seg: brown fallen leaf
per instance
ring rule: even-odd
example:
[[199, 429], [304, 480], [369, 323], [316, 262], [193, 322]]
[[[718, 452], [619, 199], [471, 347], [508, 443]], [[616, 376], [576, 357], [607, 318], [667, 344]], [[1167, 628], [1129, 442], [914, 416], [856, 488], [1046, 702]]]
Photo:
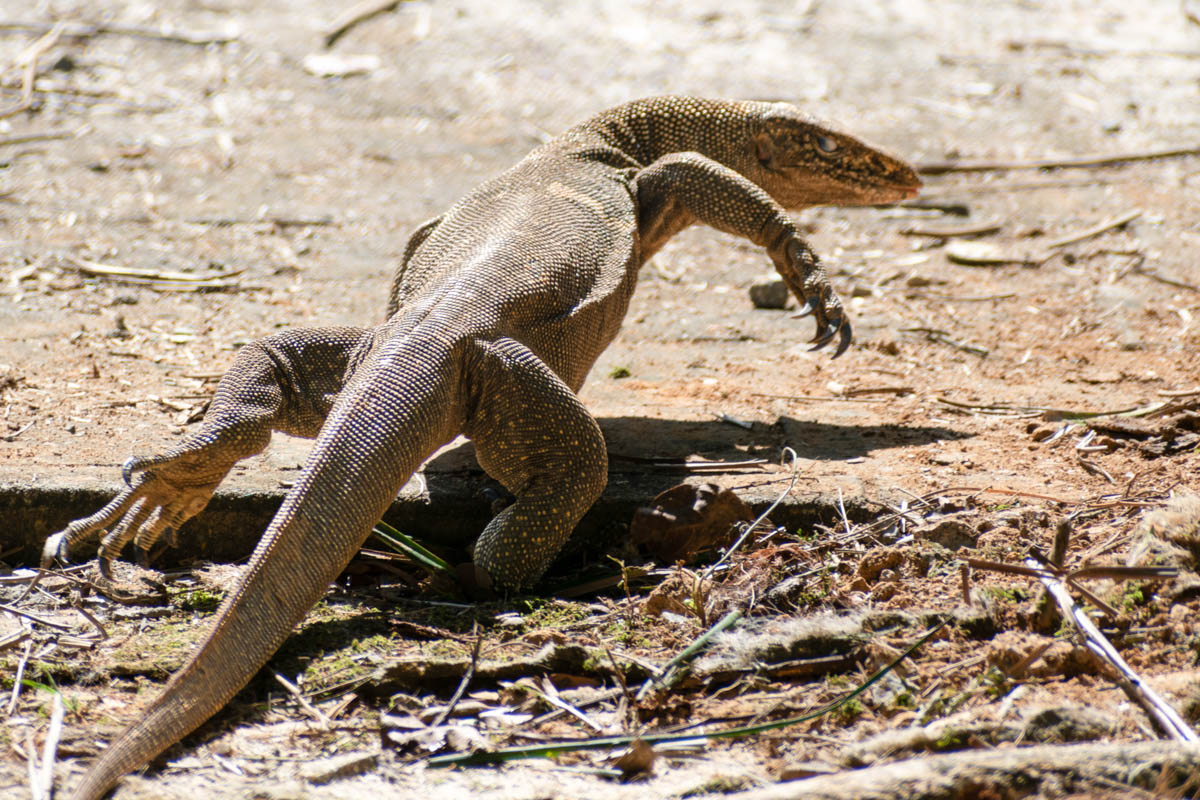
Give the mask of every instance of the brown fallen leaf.
[[653, 766], [655, 758], [655, 752], [652, 746], [640, 738], [631, 743], [628, 750], [623, 754], [611, 762], [614, 767], [620, 770], [626, 780], [632, 777], [649, 773]]
[[755, 517], [748, 506], [733, 492], [713, 484], [692, 485], [680, 484], [661, 493], [649, 504], [641, 507], [635, 512], [630, 528], [631, 542], [661, 563], [674, 563], [687, 560], [699, 552], [731, 543], [735, 523], [752, 521]]

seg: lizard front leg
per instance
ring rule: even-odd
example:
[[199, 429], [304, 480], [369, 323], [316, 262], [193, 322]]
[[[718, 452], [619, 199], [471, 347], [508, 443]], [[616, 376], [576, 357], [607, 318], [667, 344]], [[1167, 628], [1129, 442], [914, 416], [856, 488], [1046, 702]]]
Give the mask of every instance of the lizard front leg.
[[640, 171], [634, 179], [637, 200], [642, 258], [647, 259], [673, 235], [697, 222], [746, 239], [766, 249], [780, 275], [801, 304], [801, 315], [814, 314], [817, 326], [814, 350], [839, 337], [834, 357], [841, 355], [850, 345], [852, 328], [840, 302], [817, 258], [799, 234], [795, 224], [782, 206], [763, 189], [739, 173], [699, 153], [685, 152], [664, 156]]
[[308, 438], [316, 437], [341, 386], [356, 350], [370, 340], [370, 330], [353, 328], [292, 329], [251, 343], [240, 350], [234, 364], [221, 380], [199, 431], [177, 446], [153, 456], [135, 456], [126, 461], [121, 472], [128, 487], [97, 513], [75, 521], [47, 539], [43, 552], [43, 564], [66, 559], [72, 545], [97, 532], [105, 531], [99, 550], [101, 572], [108, 576], [111, 562], [132, 538], [143, 558], [162, 535], [172, 539], [179, 526], [205, 508], [216, 488], [236, 462], [265, 450], [273, 430]]

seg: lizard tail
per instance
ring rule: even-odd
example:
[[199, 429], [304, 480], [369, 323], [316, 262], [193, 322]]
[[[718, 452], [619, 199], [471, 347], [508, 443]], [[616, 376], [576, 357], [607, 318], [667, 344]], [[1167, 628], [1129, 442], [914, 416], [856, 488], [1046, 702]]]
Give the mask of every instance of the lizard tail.
[[[453, 436], [452, 426], [461, 421], [440, 419], [429, 412], [446, 401], [439, 391], [430, 392], [421, 400], [377, 391], [366, 381], [365, 388], [340, 401], [331, 415], [304, 470], [262, 538], [235, 590], [225, 599], [205, 640], [139, 719], [129, 727], [99, 756], [72, 795], [73, 800], [99, 800], [124, 774], [141, 767], [203, 723], [238, 693], [271, 657], [353, 557], [399, 489], [430, 453]], [[452, 372], [439, 376], [448, 382], [456, 380]], [[398, 443], [395, 431], [404, 432]]]

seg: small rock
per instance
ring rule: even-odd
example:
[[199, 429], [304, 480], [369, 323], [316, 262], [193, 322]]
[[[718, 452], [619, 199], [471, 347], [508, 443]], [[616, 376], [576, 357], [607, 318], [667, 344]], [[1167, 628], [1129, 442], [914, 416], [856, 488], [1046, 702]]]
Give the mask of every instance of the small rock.
[[321, 785], [336, 780], [355, 776], [374, 768], [377, 762], [377, 753], [355, 752], [342, 755], [320, 759], [304, 764], [300, 769], [300, 777], [309, 783]]
[[858, 575], [867, 582], [874, 582], [879, 579], [882, 572], [900, 566], [904, 560], [904, 553], [900, 548], [890, 547], [874, 548], [865, 554], [858, 566]]
[[1024, 738], [1034, 741], [1050, 743], [1093, 741], [1113, 734], [1117, 728], [1116, 721], [1110, 716], [1093, 707], [1070, 705], [1032, 709], [1026, 718]]
[[872, 588], [869, 594], [871, 601], [876, 602], [885, 602], [891, 599], [897, 594], [899, 587], [897, 583], [893, 582], [887, 582], [878, 584]]
[[929, 541], [940, 545], [952, 551], [965, 547], [969, 548], [977, 546], [978, 534], [975, 529], [961, 519], [949, 517], [912, 530], [914, 539], [918, 541]]
[[749, 288], [749, 297], [756, 308], [765, 309], [782, 309], [786, 307], [789, 295], [788, 289], [783, 280], [773, 277], [766, 277], [756, 280]]

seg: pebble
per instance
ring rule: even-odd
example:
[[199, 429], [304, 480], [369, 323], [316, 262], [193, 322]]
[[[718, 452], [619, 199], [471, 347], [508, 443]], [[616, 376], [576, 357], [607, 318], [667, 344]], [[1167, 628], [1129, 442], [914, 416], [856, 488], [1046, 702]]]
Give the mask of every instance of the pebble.
[[378, 757], [376, 753], [358, 752], [353, 752], [342, 755], [316, 760], [303, 765], [300, 769], [300, 777], [311, 784], [325, 784], [335, 780], [355, 776], [374, 768]]
[[765, 309], [782, 309], [786, 307], [789, 295], [787, 287], [783, 280], [773, 277], [765, 277], [756, 280], [749, 288], [749, 297], [756, 308]]

